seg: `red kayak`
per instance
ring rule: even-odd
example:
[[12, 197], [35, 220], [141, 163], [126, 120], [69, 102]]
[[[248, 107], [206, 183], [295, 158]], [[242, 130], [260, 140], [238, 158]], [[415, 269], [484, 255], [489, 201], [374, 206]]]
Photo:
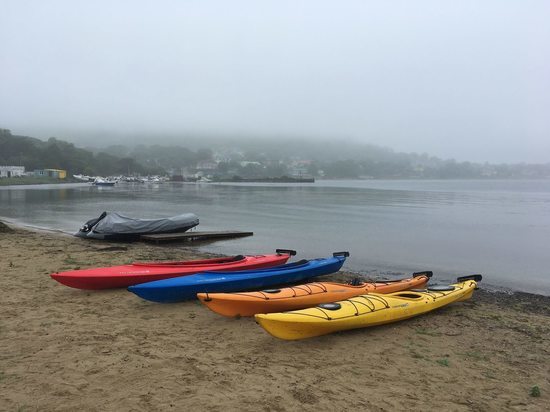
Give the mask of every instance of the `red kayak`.
[[134, 263], [127, 265], [79, 270], [56, 273], [49, 275], [55, 280], [69, 287], [94, 290], [100, 289], [121, 288], [152, 281], [200, 273], [204, 271], [216, 271], [225, 272], [264, 268], [285, 264], [290, 257], [296, 254], [295, 250], [277, 249], [275, 254], [267, 255], [245, 256], [241, 255], [230, 257], [201, 260], [140, 263]]

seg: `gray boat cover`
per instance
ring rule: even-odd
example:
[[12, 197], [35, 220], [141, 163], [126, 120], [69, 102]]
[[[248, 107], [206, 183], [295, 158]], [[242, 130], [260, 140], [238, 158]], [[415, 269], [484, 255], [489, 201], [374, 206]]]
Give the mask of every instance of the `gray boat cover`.
[[127, 217], [115, 212], [105, 212], [98, 218], [88, 221], [75, 235], [81, 237], [100, 239], [124, 239], [139, 238], [140, 235], [149, 234], [183, 232], [199, 224], [199, 220], [198, 216], [192, 213], [183, 214], [167, 218], [153, 219], [138, 219]]

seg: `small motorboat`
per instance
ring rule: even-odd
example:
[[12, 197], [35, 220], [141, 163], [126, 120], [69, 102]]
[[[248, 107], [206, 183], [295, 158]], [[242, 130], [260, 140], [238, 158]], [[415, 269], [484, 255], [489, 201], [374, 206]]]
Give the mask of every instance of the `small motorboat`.
[[175, 261], [134, 263], [126, 265], [78, 270], [54, 273], [49, 275], [55, 280], [64, 285], [75, 288], [92, 290], [129, 287], [130, 286], [152, 281], [195, 274], [207, 271], [213, 271], [228, 272], [249, 269], [258, 269], [281, 265], [285, 264], [290, 257], [296, 254], [294, 250], [277, 249], [275, 254], [266, 255], [246, 256], [240, 255], [229, 257], [189, 261]]
[[141, 235], [184, 232], [198, 225], [199, 221], [198, 216], [192, 213], [183, 214], [167, 218], [149, 219], [138, 219], [125, 216], [115, 212], [107, 212], [105, 211], [97, 218], [87, 221], [74, 236], [79, 237], [106, 240], [113, 240], [132, 241], [139, 240]]
[[379, 325], [398, 321], [420, 315], [445, 306], [449, 304], [471, 298], [478, 282], [482, 279], [482, 275], [477, 274], [458, 278], [456, 284], [429, 286], [425, 289], [403, 291], [385, 295], [376, 293], [372, 293], [337, 302], [320, 304], [312, 308], [280, 313], [259, 314], [255, 315], [256, 322], [270, 334], [275, 337], [286, 340], [296, 340], [329, 334], [335, 332]]
[[190, 276], [179, 277], [131, 286], [128, 290], [147, 300], [163, 303], [169, 303], [187, 300], [196, 298], [198, 292], [207, 293], [206, 300], [208, 300], [208, 292], [225, 292], [254, 289], [259, 289], [275, 285], [298, 282], [306, 279], [329, 274], [339, 271], [349, 254], [348, 252], [333, 253], [333, 257], [299, 261], [281, 266], [264, 269], [259, 269], [240, 271], [234, 271], [229, 273], [203, 272]]
[[116, 181], [112, 181], [97, 177], [92, 183], [92, 185], [97, 186], [114, 186], [116, 183]]

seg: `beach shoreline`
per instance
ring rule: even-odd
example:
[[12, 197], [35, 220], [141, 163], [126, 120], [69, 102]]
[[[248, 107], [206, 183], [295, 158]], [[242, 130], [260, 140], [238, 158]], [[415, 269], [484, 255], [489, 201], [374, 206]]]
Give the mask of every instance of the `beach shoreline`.
[[[392, 279], [410, 274], [399, 269], [392, 268], [392, 269], [371, 268], [363, 271], [355, 271], [349, 270], [345, 271], [345, 278], [353, 277], [357, 277], [369, 279], [385, 278]], [[0, 222], [7, 224], [15, 229], [19, 229], [38, 232], [46, 234], [50, 233], [73, 237], [75, 230], [71, 231], [56, 229], [29, 224], [4, 216], [0, 216]], [[527, 291], [517, 290], [504, 286], [497, 286], [488, 282], [486, 277], [483, 282], [483, 290], [484, 292], [508, 295], [514, 294], [524, 296], [527, 300], [531, 296], [542, 296], [550, 298], [550, 294], [540, 293], [532, 293]], [[224, 255], [204, 250], [204, 246], [217, 241], [202, 241], [198, 240], [186, 245], [188, 249], [193, 249], [197, 256], [204, 257], [215, 257]], [[163, 244], [161, 247], [174, 247], [179, 245], [177, 243]], [[437, 281], [437, 272], [434, 279]], [[269, 250], [264, 253], [270, 253]], [[179, 246], [183, 245], [180, 242]]]
[[[197, 301], [163, 305], [143, 301], [124, 290], [84, 291], [64, 287], [49, 278], [50, 273], [70, 269], [121, 264], [136, 260], [182, 260], [208, 256], [192, 247], [179, 244], [157, 246], [153, 244], [96, 242], [72, 237], [63, 233], [9, 226], [0, 230], [3, 312], [0, 334], [0, 410], [180, 410], [184, 408], [203, 410], [417, 410], [436, 407], [446, 410], [544, 410], [550, 391], [550, 342], [550, 297], [519, 292], [512, 293], [490, 292], [479, 289], [471, 299], [424, 316], [385, 326], [345, 332], [297, 342], [280, 341], [269, 336], [250, 319], [227, 319], [212, 313]], [[347, 280], [351, 275], [344, 273], [324, 278], [333, 280]], [[539, 388], [541, 397], [530, 396], [534, 387]]]

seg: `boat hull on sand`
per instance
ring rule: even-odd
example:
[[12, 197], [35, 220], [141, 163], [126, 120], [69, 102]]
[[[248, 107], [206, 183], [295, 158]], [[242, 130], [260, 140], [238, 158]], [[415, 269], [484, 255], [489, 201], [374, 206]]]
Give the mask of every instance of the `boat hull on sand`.
[[172, 303], [196, 298], [197, 293], [223, 292], [263, 288], [279, 284], [299, 282], [305, 279], [337, 272], [345, 262], [346, 256], [336, 254], [333, 258], [306, 260], [266, 269], [252, 270], [224, 273], [205, 272], [190, 276], [180, 277], [135, 285], [127, 289], [143, 299], [161, 303]]
[[333, 303], [328, 303], [312, 308], [281, 313], [261, 314], [255, 315], [256, 322], [270, 334], [275, 337], [286, 340], [296, 340], [329, 334], [335, 332], [379, 325], [394, 322], [423, 314], [458, 301], [469, 299], [481, 278], [481, 274], [468, 277], [459, 278], [457, 283], [445, 288], [429, 288], [424, 291], [415, 290], [411, 291], [403, 291], [385, 295], [372, 293]]
[[222, 272], [265, 268], [284, 264], [296, 252], [278, 249], [278, 253], [269, 255], [244, 256], [240, 255], [231, 257], [190, 261], [156, 262], [134, 263], [127, 265], [79, 270], [55, 273], [49, 275], [55, 280], [64, 285], [75, 288], [92, 290], [116, 288], [124, 288], [134, 285], [164, 279], [195, 274], [206, 271], [218, 271]]
[[395, 281], [379, 281], [371, 283], [363, 283], [355, 285], [329, 282], [316, 282], [279, 289], [251, 292], [225, 293], [199, 293], [197, 296], [200, 301], [213, 311], [221, 315], [230, 317], [253, 316], [259, 313], [268, 313], [288, 311], [311, 307], [319, 304], [342, 300], [369, 293], [390, 293], [413, 288], [420, 288], [424, 287], [432, 275], [430, 271], [414, 273], [412, 277]]

